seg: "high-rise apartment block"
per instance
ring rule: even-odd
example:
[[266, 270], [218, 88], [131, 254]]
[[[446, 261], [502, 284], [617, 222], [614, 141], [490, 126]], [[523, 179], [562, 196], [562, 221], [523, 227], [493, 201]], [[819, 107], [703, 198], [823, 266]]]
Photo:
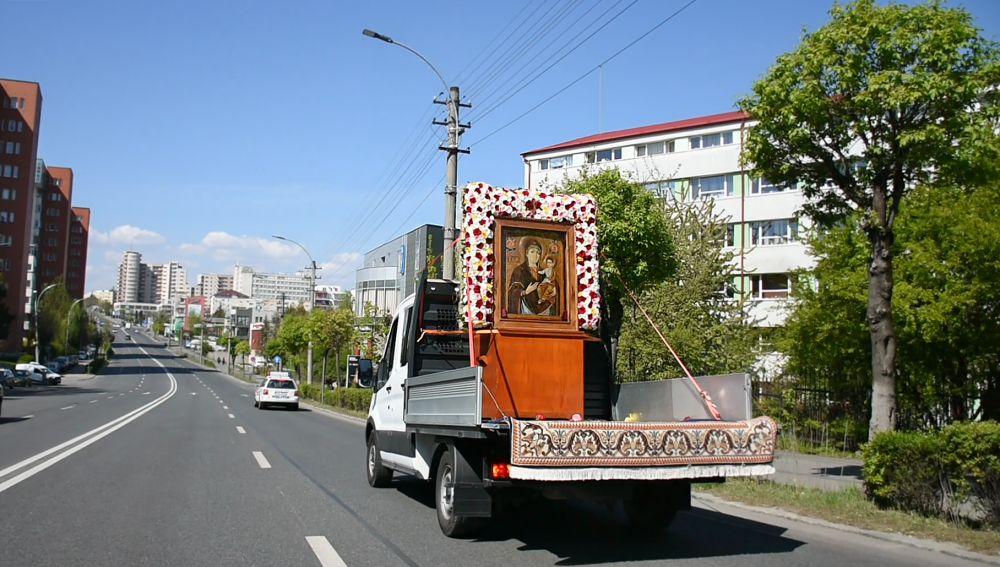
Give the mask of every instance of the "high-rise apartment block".
[[72, 208], [73, 172], [68, 168], [47, 166], [37, 156], [43, 96], [38, 83], [0, 78], [0, 208], [0, 275], [8, 290], [3, 304], [15, 318], [0, 349], [4, 352], [21, 352], [26, 338], [31, 336], [35, 294], [58, 279], [63, 280], [70, 297], [83, 298], [86, 274], [86, 254], [90, 220], [90, 209]]
[[117, 303], [134, 304], [138, 303], [149, 304], [166, 304], [179, 297], [191, 296], [191, 288], [187, 280], [187, 271], [176, 261], [160, 264], [147, 264], [142, 261], [141, 253], [134, 251], [126, 251], [119, 266], [118, 275]]

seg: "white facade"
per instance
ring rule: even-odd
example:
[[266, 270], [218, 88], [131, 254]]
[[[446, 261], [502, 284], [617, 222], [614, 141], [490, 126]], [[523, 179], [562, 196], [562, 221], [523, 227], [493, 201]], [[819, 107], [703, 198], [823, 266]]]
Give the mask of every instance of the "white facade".
[[116, 292], [112, 289], [113, 290], [99, 290], [93, 291], [90, 295], [96, 298], [100, 302], [107, 302], [113, 304], [115, 303], [116, 296]]
[[256, 272], [253, 267], [237, 265], [234, 274], [233, 290], [256, 299], [283, 301], [286, 309], [296, 305], [308, 306], [310, 300], [311, 272], [281, 273]]
[[234, 290], [234, 276], [226, 274], [209, 273], [207, 274], [199, 274], [197, 282], [197, 294], [207, 297], [213, 297], [221, 291], [230, 290]]
[[148, 278], [146, 272], [148, 268], [141, 260], [141, 253], [133, 251], [125, 251], [123, 261], [119, 264], [118, 279], [118, 301], [125, 303], [148, 303], [146, 285]]
[[253, 275], [255, 271], [252, 266], [241, 266], [237, 263], [234, 270], [233, 280], [231, 289], [244, 294], [245, 295], [251, 295], [252, 287]]
[[755, 124], [737, 112], [723, 114], [595, 135], [523, 154], [526, 187], [537, 190], [554, 187], [588, 169], [592, 172], [614, 167], [666, 198], [686, 202], [709, 198], [714, 200], [716, 212], [729, 221], [727, 245], [735, 251], [733, 290], [753, 298], [750, 314], [764, 326], [780, 326], [786, 317], [785, 300], [791, 291], [790, 271], [814, 265], [814, 261], [800, 237], [810, 222], [798, 213], [805, 200], [797, 187], [779, 188], [741, 172], [739, 160], [744, 131]]
[[318, 308], [329, 309], [335, 309], [339, 308], [349, 292], [345, 292], [340, 286], [326, 285], [318, 285], [316, 288], [316, 304]]
[[170, 302], [173, 298], [183, 296], [190, 292], [190, 287], [188, 283], [187, 272], [177, 261], [161, 264], [155, 264], [148, 266], [152, 273], [152, 287], [150, 298], [152, 302], [165, 303]]

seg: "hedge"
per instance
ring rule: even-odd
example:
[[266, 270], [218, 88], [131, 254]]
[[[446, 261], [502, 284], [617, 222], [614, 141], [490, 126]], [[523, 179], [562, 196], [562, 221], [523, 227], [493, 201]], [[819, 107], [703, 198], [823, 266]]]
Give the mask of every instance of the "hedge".
[[[373, 393], [371, 389], [339, 387], [335, 389], [325, 391], [323, 400], [326, 404], [342, 408], [363, 412], [368, 412]], [[321, 394], [320, 386], [313, 384], [299, 384], [300, 397], [320, 402]]]
[[34, 354], [30, 353], [23, 353], [17, 360], [17, 364], [28, 363], [33, 362], [35, 359]]
[[88, 373], [92, 374], [96, 374], [105, 366], [107, 361], [103, 358], [98, 357], [91, 361], [88, 365], [87, 369]]
[[869, 497], [881, 505], [957, 520], [966, 515], [960, 509], [963, 503], [969, 503], [975, 508], [983, 522], [1000, 528], [1000, 424], [993, 421], [956, 423], [928, 433], [906, 432], [887, 432], [879, 434], [862, 448], [865, 482]]

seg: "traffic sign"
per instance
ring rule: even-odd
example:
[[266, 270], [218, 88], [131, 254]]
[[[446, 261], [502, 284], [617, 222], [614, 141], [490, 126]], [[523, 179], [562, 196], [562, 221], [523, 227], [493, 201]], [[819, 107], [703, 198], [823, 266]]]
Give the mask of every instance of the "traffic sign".
[[277, 355], [274, 358], [274, 362], [281, 364], [282, 360], [281, 356]]
[[256, 361], [256, 357], [252, 356], [251, 359], [250, 357], [251, 363], [255, 363]]

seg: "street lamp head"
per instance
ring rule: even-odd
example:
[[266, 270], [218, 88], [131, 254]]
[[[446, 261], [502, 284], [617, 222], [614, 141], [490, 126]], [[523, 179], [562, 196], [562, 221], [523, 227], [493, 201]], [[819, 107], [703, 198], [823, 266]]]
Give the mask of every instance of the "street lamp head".
[[368, 29], [363, 30], [363, 35], [389, 43], [393, 43], [393, 40], [389, 37], [378, 33]]
[[272, 239], [273, 238], [281, 240], [287, 240], [285, 237], [277, 235], [272, 235]]

